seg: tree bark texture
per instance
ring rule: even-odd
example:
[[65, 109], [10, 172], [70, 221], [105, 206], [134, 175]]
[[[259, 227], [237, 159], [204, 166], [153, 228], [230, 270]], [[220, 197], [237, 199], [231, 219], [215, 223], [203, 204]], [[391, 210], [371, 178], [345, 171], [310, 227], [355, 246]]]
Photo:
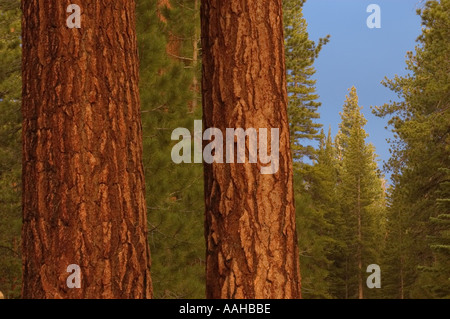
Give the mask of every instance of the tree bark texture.
[[205, 164], [205, 234], [207, 245], [206, 262], [207, 298], [301, 298], [301, 291], [298, 248], [296, 231], [292, 163], [289, 141], [289, 129], [287, 113], [287, 97], [281, 0], [227, 0], [203, 0], [201, 8], [202, 35], [204, 128], [218, 127], [225, 135], [226, 128], [267, 128], [269, 137], [271, 128], [280, 128], [280, 156], [278, 173], [264, 176], [260, 171], [261, 163], [251, 164], [247, 160], [245, 164]]
[[[144, 194], [145, 189], [142, 158], [142, 132], [138, 83], [138, 60], [135, 27], [135, 2], [130, 0], [108, 1], [104, 0], [23, 0], [23, 175], [23, 298], [150, 298], [152, 294], [150, 272], [150, 257], [147, 239], [147, 224]], [[65, 10], [73, 1], [81, 7], [81, 28], [68, 29], [66, 21], [70, 14]], [[81, 267], [81, 288], [68, 288], [66, 281], [69, 275], [66, 268], [73, 263]]]

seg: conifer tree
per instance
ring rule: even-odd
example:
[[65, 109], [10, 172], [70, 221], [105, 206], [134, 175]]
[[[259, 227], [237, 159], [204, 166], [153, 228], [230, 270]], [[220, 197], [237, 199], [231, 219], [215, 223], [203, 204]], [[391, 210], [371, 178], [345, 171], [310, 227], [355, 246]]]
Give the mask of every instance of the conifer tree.
[[337, 229], [333, 223], [336, 211], [336, 171], [333, 147], [330, 130], [327, 138], [321, 129], [321, 136], [316, 162], [299, 177], [299, 169], [294, 176], [295, 182], [298, 223], [298, 228], [303, 230], [299, 239], [300, 261], [302, 268], [302, 286], [303, 298], [332, 298], [331, 287], [329, 280], [332, 264], [329, 258], [331, 247], [335, 247], [334, 233]]
[[345, 259], [345, 247], [344, 234], [346, 227], [339, 204], [338, 191], [338, 161], [330, 127], [326, 139], [323, 139], [320, 145], [317, 162], [314, 166], [319, 183], [315, 190], [313, 187], [313, 193], [320, 194], [315, 201], [315, 205], [319, 208], [324, 211], [324, 218], [329, 225], [326, 232], [328, 244], [324, 252], [329, 263], [327, 269], [328, 275], [326, 279], [328, 287], [328, 291], [331, 298], [341, 297], [345, 295], [343, 289], [345, 285], [343, 272]]
[[[22, 230], [23, 274], [22, 294], [24, 298], [151, 298], [150, 258], [147, 237], [147, 224], [144, 175], [142, 161], [142, 128], [140, 116], [138, 53], [135, 24], [135, 1], [122, 1], [120, 7], [112, 2], [95, 2], [83, 0], [78, 2], [83, 11], [81, 28], [70, 28], [67, 23], [67, 5], [59, 1], [46, 1], [44, 7], [32, 1], [22, 1], [23, 21], [22, 27], [23, 51], [22, 77], [23, 81], [22, 103], [23, 125], [23, 226]], [[68, 272], [74, 265], [78, 269], [80, 289], [71, 289], [67, 284]]]
[[352, 88], [342, 113], [341, 132], [341, 144], [343, 155], [342, 165], [340, 171], [340, 182], [338, 187], [341, 212], [345, 225], [342, 231], [345, 244], [344, 251], [345, 259], [344, 266], [345, 298], [364, 298], [363, 266], [377, 262], [375, 254], [372, 248], [376, 243], [375, 233], [380, 227], [377, 223], [382, 219], [378, 217], [381, 212], [374, 206], [377, 200], [382, 196], [381, 181], [377, 171], [373, 146], [364, 142], [368, 134], [363, 130], [366, 121], [357, 102], [356, 88]]
[[403, 196], [402, 192], [404, 192], [400, 186], [395, 183], [396, 177], [392, 176], [394, 184], [390, 189], [388, 193], [386, 219], [387, 219], [385, 245], [382, 255], [382, 262], [380, 265], [383, 270], [383, 285], [383, 297], [389, 299], [405, 299], [409, 294], [409, 288], [414, 280], [414, 276], [416, 265], [414, 261], [417, 256], [411, 255], [412, 251], [409, 247], [413, 244], [413, 239], [409, 234], [408, 229], [410, 222], [410, 216], [407, 205], [400, 200]]
[[298, 248], [296, 229], [292, 165], [287, 108], [286, 75], [283, 36], [282, 11], [282, 0], [276, 0], [271, 2], [230, 0], [226, 1], [203, 0], [201, 8], [203, 75], [203, 121], [206, 129], [213, 127], [225, 132], [227, 128], [279, 129], [279, 169], [273, 174], [261, 174], [261, 162], [257, 165], [249, 163], [239, 164], [205, 163], [205, 197], [207, 256], [206, 262], [207, 294], [208, 298], [297, 298], [301, 297]]
[[288, 94], [288, 111], [290, 126], [290, 136], [294, 161], [297, 161], [297, 166], [306, 159], [312, 160], [315, 156], [315, 150], [313, 146], [306, 144], [312, 141], [319, 141], [321, 124], [317, 121], [320, 117], [318, 110], [321, 104], [317, 101], [318, 97], [315, 86], [316, 82], [312, 77], [315, 73], [313, 63], [318, 56], [324, 44], [328, 43], [329, 37], [321, 38], [317, 44], [309, 38], [307, 30], [307, 23], [303, 15], [303, 6], [306, 0], [285, 0], [283, 3], [283, 13], [286, 63]]
[[[185, 23], [193, 25], [193, 20], [199, 21], [199, 11], [195, 12], [185, 3], [171, 1], [137, 0], [137, 26], [140, 56], [140, 90], [144, 139], [144, 162], [146, 181], [149, 228], [149, 241], [152, 253], [152, 278], [156, 298], [201, 298], [205, 297], [204, 270], [204, 243], [203, 222], [204, 218], [203, 179], [202, 165], [193, 163], [175, 164], [171, 158], [171, 149], [177, 141], [171, 141], [171, 132], [178, 127], [188, 128], [192, 133], [194, 120], [201, 119], [201, 108], [192, 109], [193, 100], [199, 100], [199, 92], [192, 91], [193, 71], [191, 61], [180, 57], [190, 57], [194, 54], [191, 42], [191, 27], [182, 28]], [[174, 39], [185, 39], [177, 44]]]
[[425, 297], [432, 298], [450, 299], [450, 209], [450, 168], [440, 168], [445, 175], [445, 182], [442, 182], [438, 191], [437, 208], [438, 212], [436, 217], [431, 217], [430, 222], [434, 230], [433, 235], [428, 237], [430, 244], [430, 248], [434, 255], [434, 260], [431, 266], [422, 268], [423, 274], [420, 281], [425, 291]]
[[173, 59], [180, 61], [185, 65], [184, 72], [191, 80], [191, 90], [192, 96], [189, 101], [189, 110], [194, 113], [200, 105], [201, 100], [200, 83], [201, 65], [200, 60], [201, 56], [200, 21], [200, 4], [201, 0], [182, 0], [172, 1], [166, 0], [166, 8], [164, 11], [167, 24], [168, 39], [167, 50], [167, 54]]
[[284, 15], [283, 13], [288, 97], [288, 111], [290, 130], [290, 142], [294, 160], [294, 186], [297, 205], [296, 212], [298, 219], [298, 228], [303, 230], [299, 239], [301, 253], [300, 260], [304, 265], [303, 275], [304, 281], [303, 289], [305, 298], [320, 298], [328, 297], [328, 286], [326, 281], [328, 262], [323, 251], [327, 243], [327, 238], [321, 238], [327, 228], [323, 210], [315, 207], [318, 196], [314, 193], [319, 190], [323, 176], [315, 176], [316, 171], [308, 162], [317, 159], [317, 150], [312, 145], [323, 137], [319, 132], [322, 125], [318, 122], [319, 116], [318, 109], [321, 104], [317, 101], [318, 97], [315, 91], [315, 80], [311, 78], [315, 72], [313, 64], [324, 44], [328, 41], [328, 37], [324, 39], [319, 39], [318, 45], [310, 39], [307, 30], [307, 24], [302, 12], [302, 7], [306, 1], [285, 0], [283, 4]]
[[[419, 44], [414, 53], [408, 52], [407, 67], [411, 74], [404, 77], [396, 76], [392, 79], [386, 79], [383, 84], [398, 94], [402, 102], [389, 103], [374, 109], [375, 114], [382, 117], [390, 115], [389, 121], [396, 138], [391, 144], [392, 154], [388, 167], [396, 175], [394, 195], [391, 199], [390, 210], [401, 206], [408, 215], [405, 234], [407, 238], [405, 250], [409, 252], [408, 269], [413, 270], [409, 274], [410, 281], [401, 287], [405, 298], [439, 297], [444, 298], [449, 295], [449, 287], [435, 271], [448, 264], [450, 256], [446, 248], [446, 235], [448, 228], [445, 215], [449, 212], [442, 205], [442, 200], [449, 197], [448, 190], [445, 186], [448, 181], [448, 174], [446, 170], [450, 167], [449, 149], [450, 139], [450, 101], [449, 60], [450, 0], [437, 1], [431, 0], [425, 3], [424, 8], [418, 11], [422, 18], [423, 31], [418, 40]], [[390, 223], [399, 223], [397, 219], [390, 219]], [[395, 216], [393, 211], [390, 216]]]
[[341, 121], [339, 125], [339, 131], [336, 137], [336, 144], [338, 155], [338, 157], [341, 161], [343, 158], [343, 153], [348, 145], [348, 141], [354, 121], [355, 110], [359, 108], [359, 100], [357, 94], [356, 89], [353, 85], [349, 90], [349, 93], [346, 97], [342, 112], [339, 113], [341, 117]]

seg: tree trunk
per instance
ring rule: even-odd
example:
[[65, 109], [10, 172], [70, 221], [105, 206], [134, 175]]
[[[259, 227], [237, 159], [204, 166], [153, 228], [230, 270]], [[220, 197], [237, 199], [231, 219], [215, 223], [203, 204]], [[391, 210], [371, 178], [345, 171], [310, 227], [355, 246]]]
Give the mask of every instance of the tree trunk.
[[358, 268], [358, 297], [359, 299], [363, 299], [363, 290], [362, 269], [362, 237], [361, 210], [361, 178], [362, 177], [358, 176], [358, 183], [357, 208], [358, 230], [357, 228], [358, 234], [358, 244], [357, 248]]
[[404, 300], [404, 286], [403, 269], [403, 257], [401, 257], [400, 260], [400, 299]]
[[[23, 16], [23, 231], [23, 298], [148, 298], [152, 296], [150, 272], [150, 258], [147, 240], [147, 227], [142, 156], [142, 132], [138, 83], [138, 61], [135, 28], [135, 2], [130, 0], [110, 1], [78, 0], [82, 12], [81, 29], [70, 29], [65, 25], [70, 13], [65, 12], [70, 1], [48, 0], [24, 1], [22, 2]], [[81, 267], [81, 288], [68, 288], [66, 281], [71, 274], [66, 271], [71, 263]]]
[[[207, 245], [206, 264], [207, 298], [300, 298], [300, 277], [293, 188], [292, 160], [289, 142], [289, 129], [287, 113], [287, 99], [281, 0], [252, 1], [230, 0], [226, 1], [212, 0], [203, 0], [201, 8], [202, 34], [204, 125], [206, 129], [214, 127], [220, 129], [225, 136], [226, 128], [261, 129], [280, 128], [280, 147], [279, 170], [274, 174], [263, 175], [260, 170], [261, 163], [250, 164], [247, 159], [245, 164], [205, 164], [205, 234]], [[247, 140], [246, 149], [250, 146]]]
[[348, 278], [349, 272], [348, 265], [349, 261], [348, 259], [348, 255], [346, 256], [345, 277], [345, 299], [349, 299], [349, 276]]
[[[404, 300], [404, 263], [403, 250], [401, 250], [400, 253], [400, 299]], [[404, 247], [403, 240], [403, 228], [401, 222], [401, 213], [399, 210], [398, 214], [399, 224], [400, 222], [399, 229], [399, 233], [400, 245], [402, 249]]]

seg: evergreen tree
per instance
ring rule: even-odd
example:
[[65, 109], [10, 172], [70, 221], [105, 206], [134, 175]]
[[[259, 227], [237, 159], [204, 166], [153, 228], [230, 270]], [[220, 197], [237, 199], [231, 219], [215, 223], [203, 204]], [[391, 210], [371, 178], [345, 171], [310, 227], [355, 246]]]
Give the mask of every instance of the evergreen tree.
[[[237, 164], [205, 163], [205, 198], [207, 255], [206, 264], [207, 298], [301, 298], [298, 247], [294, 200], [292, 156], [289, 142], [289, 124], [287, 112], [286, 73], [283, 47], [282, 0], [271, 1], [270, 5], [260, 1], [245, 1], [235, 0], [223, 1], [203, 0], [201, 8], [203, 75], [203, 121], [206, 129], [214, 127], [224, 132], [229, 128], [279, 129], [279, 168], [271, 174], [263, 174], [264, 168], [253, 163]], [[264, 141], [257, 149], [263, 150]]]
[[[137, 22], [140, 57], [140, 89], [144, 137], [144, 163], [146, 178], [147, 199], [149, 215], [149, 241], [152, 252], [152, 276], [156, 298], [204, 298], [205, 294], [203, 217], [204, 211], [202, 164], [174, 164], [171, 158], [171, 149], [177, 141], [171, 141], [171, 134], [174, 129], [181, 127], [190, 129], [193, 136], [193, 124], [195, 119], [201, 119], [201, 107], [193, 108], [193, 99], [198, 100], [198, 92], [192, 91], [193, 71], [188, 60], [173, 56], [193, 56], [193, 47], [189, 46], [192, 29], [186, 28], [186, 35], [183, 31], [183, 23], [193, 24], [191, 15], [196, 14], [198, 22], [199, 12], [193, 12], [190, 7], [184, 7], [188, 3], [138, 0], [137, 5]], [[183, 38], [183, 49], [177, 49], [173, 42], [175, 38]], [[190, 19], [183, 19], [183, 12]]]
[[413, 239], [410, 235], [409, 227], [410, 221], [410, 216], [407, 205], [400, 200], [403, 196], [401, 187], [396, 182], [396, 177], [392, 176], [395, 185], [390, 188], [387, 201], [387, 208], [386, 217], [387, 221], [386, 230], [385, 248], [382, 254], [382, 261], [381, 265], [383, 279], [382, 281], [383, 297], [389, 299], [403, 299], [409, 295], [409, 288], [414, 280], [413, 274], [416, 272], [416, 265], [414, 261], [417, 257], [411, 254], [414, 252], [409, 248], [413, 243]]
[[[391, 116], [389, 122], [395, 135], [396, 140], [392, 142], [392, 157], [387, 166], [396, 175], [395, 188], [401, 189], [392, 196], [390, 209], [401, 206], [408, 215], [406, 229], [409, 240], [406, 249], [412, 258], [408, 262], [414, 271], [410, 274], [411, 281], [408, 286], [404, 286], [405, 298], [444, 297], [449, 296], [448, 275], [446, 282], [435, 270], [447, 265], [450, 257], [446, 248], [446, 234], [448, 227], [445, 216], [448, 212], [442, 205], [443, 199], [449, 198], [448, 189], [444, 187], [448, 180], [447, 170], [450, 166], [449, 152], [450, 136], [450, 103], [449, 99], [450, 85], [449, 77], [450, 27], [450, 0], [437, 1], [431, 0], [426, 2], [425, 7], [417, 12], [422, 16], [423, 33], [418, 39], [419, 44], [414, 53], [408, 52], [407, 68], [411, 73], [404, 77], [395, 76], [393, 80], [385, 80], [383, 84], [399, 95], [401, 102], [391, 103], [375, 108], [374, 112], [379, 116]], [[399, 223], [395, 219], [389, 223]]]
[[338, 238], [345, 242], [344, 251], [345, 260], [343, 265], [345, 268], [343, 280], [345, 284], [345, 298], [364, 298], [363, 273], [366, 269], [362, 266], [377, 263], [377, 252], [372, 248], [379, 244], [377, 233], [380, 229], [381, 214], [380, 207], [377, 202], [382, 196], [381, 180], [379, 175], [373, 146], [365, 142], [367, 135], [364, 129], [366, 121], [357, 102], [356, 89], [352, 88], [351, 93], [347, 100], [352, 102], [345, 104], [340, 127], [342, 136], [340, 139], [343, 156], [340, 172], [338, 190], [341, 213], [344, 223], [340, 231], [344, 238]]
[[317, 159], [318, 154], [312, 142], [324, 139], [320, 132], [321, 124], [317, 121], [320, 117], [318, 110], [321, 104], [315, 91], [316, 81], [311, 77], [316, 73], [313, 64], [324, 44], [328, 42], [328, 37], [319, 40], [318, 44], [309, 39], [306, 20], [303, 16], [302, 7], [306, 1], [285, 0], [283, 4], [283, 12], [288, 98], [288, 110], [291, 148], [294, 160], [294, 182], [297, 220], [298, 228], [303, 230], [299, 236], [300, 254], [300, 261], [303, 266], [302, 274], [303, 282], [302, 286], [304, 298], [324, 298], [329, 297], [326, 279], [327, 275], [328, 261], [324, 253], [327, 243], [327, 239], [322, 237], [325, 233], [328, 226], [324, 217], [325, 211], [315, 206], [319, 201], [320, 185], [325, 177], [322, 173], [320, 168], [313, 168], [308, 162]]
[[334, 156], [334, 150], [331, 138], [331, 130], [326, 139], [322, 129], [317, 159], [315, 163], [302, 176], [298, 176], [300, 170], [296, 170], [296, 175], [294, 175], [296, 195], [296, 203], [298, 228], [303, 230], [301, 234], [299, 242], [300, 256], [300, 262], [302, 269], [302, 294], [303, 298], [331, 298], [329, 278], [330, 274], [331, 262], [328, 257], [331, 249], [336, 243], [332, 238], [333, 234], [336, 230], [333, 224], [336, 211], [336, 172]]
[[[64, 4], [58, 1], [47, 1], [43, 7], [32, 1], [22, 0], [23, 15], [22, 43], [23, 53], [22, 75], [23, 83], [22, 109], [23, 119], [23, 226], [22, 231], [23, 275], [22, 294], [24, 298], [152, 298], [145, 195], [145, 187], [142, 154], [142, 131], [139, 93], [138, 52], [136, 37], [134, 1], [124, 1], [118, 8], [114, 2], [100, 2], [95, 5], [90, 1], [82, 0], [78, 2], [83, 10], [82, 28], [67, 28]], [[81, 277], [79, 289], [68, 289], [66, 282], [68, 266], [78, 264]], [[103, 26], [115, 26], [113, 35], [104, 31]]]
[[200, 53], [200, 6], [201, 0], [182, 0], [172, 1], [167, 0], [158, 2], [163, 14], [166, 27], [167, 46], [166, 53], [169, 57], [184, 64], [184, 68], [183, 72], [191, 79], [191, 93], [192, 95], [188, 101], [190, 111], [195, 112], [199, 106], [201, 99], [199, 84], [199, 77], [201, 72]]
[[20, 110], [21, 90], [21, 49], [20, 45], [21, 21], [20, 0], [0, 0], [0, 7], [0, 137], [0, 291], [8, 298], [16, 298], [20, 297], [21, 277], [21, 242], [20, 238], [21, 220], [21, 118]]
[[290, 134], [293, 156], [298, 165], [302, 165], [300, 160], [315, 158], [315, 150], [313, 146], [305, 144], [311, 141], [317, 141], [321, 138], [319, 130], [323, 126], [316, 121], [321, 117], [318, 111], [321, 103], [317, 101], [318, 97], [315, 86], [316, 82], [312, 77], [315, 73], [313, 64], [324, 44], [328, 43], [329, 37], [319, 39], [318, 45], [310, 39], [307, 30], [307, 23], [303, 15], [302, 8], [306, 0], [285, 0], [283, 3], [283, 13], [286, 63], [288, 95], [288, 111], [290, 126]]
[[345, 278], [344, 267], [346, 260], [344, 234], [346, 229], [346, 225], [340, 209], [338, 194], [338, 169], [339, 165], [335, 147], [333, 142], [330, 127], [325, 143], [321, 141], [317, 162], [314, 166], [318, 173], [316, 174], [319, 178], [320, 182], [314, 193], [322, 195], [316, 198], [315, 205], [324, 211], [324, 217], [329, 226], [326, 235], [329, 242], [328, 246], [325, 252], [326, 256], [329, 261], [327, 278], [329, 295], [333, 298], [342, 298], [345, 294], [345, 281], [342, 279]]
[[343, 154], [344, 150], [348, 147], [348, 141], [353, 124], [355, 112], [359, 107], [359, 100], [357, 94], [356, 89], [353, 85], [349, 91], [349, 95], [346, 96], [345, 102], [343, 106], [343, 111], [339, 113], [341, 117], [341, 121], [339, 125], [339, 131], [336, 138], [337, 157], [342, 164]]
[[[437, 298], [450, 299], [450, 168], [443, 168], [441, 169], [445, 176], [445, 182], [440, 183], [440, 188], [438, 192], [437, 207], [438, 210], [437, 217], [431, 217], [430, 222], [434, 230], [433, 236], [429, 236], [430, 248], [433, 252], [434, 256], [434, 260], [431, 267], [422, 267], [423, 273], [421, 280], [426, 291], [426, 296], [430, 298]], [[450, 144], [446, 146], [450, 150]]]

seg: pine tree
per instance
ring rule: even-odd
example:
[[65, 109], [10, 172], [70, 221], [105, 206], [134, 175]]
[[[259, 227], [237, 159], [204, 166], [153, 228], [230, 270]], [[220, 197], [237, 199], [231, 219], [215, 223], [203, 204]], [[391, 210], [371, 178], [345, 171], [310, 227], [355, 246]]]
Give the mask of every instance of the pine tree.
[[[330, 130], [326, 139], [322, 129], [320, 142], [316, 162], [301, 176], [294, 175], [296, 195], [296, 204], [298, 229], [303, 229], [299, 240], [300, 260], [302, 267], [302, 298], [331, 298], [329, 278], [332, 265], [329, 258], [330, 250], [337, 244], [333, 238], [336, 228], [333, 224], [337, 206], [336, 195], [336, 171], [333, 147]], [[296, 170], [297, 175], [301, 170]]]
[[287, 100], [281, 0], [267, 2], [249, 1], [244, 4], [240, 0], [220, 1], [203, 0], [201, 8], [203, 73], [203, 120], [205, 129], [214, 127], [224, 132], [229, 128], [279, 129], [279, 168], [275, 174], [261, 174], [261, 163], [229, 164], [212, 163], [204, 165], [207, 256], [206, 263], [207, 298], [300, 298], [300, 281], [298, 247], [296, 228], [293, 185], [292, 158], [289, 142], [289, 127], [287, 111]]
[[437, 200], [435, 217], [430, 217], [430, 227], [433, 231], [432, 234], [427, 236], [427, 242], [433, 254], [433, 263], [429, 266], [421, 266], [418, 268], [420, 272], [415, 290], [420, 293], [421, 298], [450, 299], [450, 169], [446, 168], [439, 169], [444, 173], [444, 182], [440, 183], [440, 186], [437, 192], [439, 198]]
[[385, 248], [382, 254], [382, 261], [381, 265], [383, 280], [382, 286], [384, 298], [391, 299], [404, 299], [409, 293], [409, 287], [414, 280], [411, 280], [416, 270], [417, 264], [414, 263], [416, 256], [410, 254], [413, 252], [409, 248], [413, 243], [408, 227], [410, 223], [407, 204], [400, 202], [403, 197], [401, 186], [395, 184], [396, 176], [392, 176], [394, 184], [390, 189], [388, 193], [386, 219], [387, 217]]
[[293, 156], [298, 166], [304, 158], [312, 160], [315, 156], [314, 146], [304, 144], [311, 141], [317, 141], [321, 138], [320, 133], [321, 124], [316, 121], [321, 117], [318, 111], [321, 103], [317, 101], [318, 97], [315, 86], [316, 82], [312, 77], [315, 73], [313, 63], [318, 56], [324, 44], [328, 43], [329, 37], [319, 39], [318, 44], [309, 39], [306, 20], [303, 16], [302, 8], [306, 0], [285, 0], [283, 3], [283, 13], [286, 63], [288, 94], [288, 111], [290, 127], [290, 134]]
[[[190, 45], [192, 28], [182, 28], [185, 23], [192, 25], [194, 12], [199, 17], [199, 11], [195, 12], [185, 3], [175, 2], [138, 0], [137, 5], [137, 24], [140, 58], [140, 90], [144, 139], [144, 164], [145, 168], [149, 225], [149, 241], [152, 253], [152, 279], [156, 298], [205, 298], [204, 269], [204, 218], [203, 173], [201, 164], [174, 164], [171, 158], [171, 150], [176, 142], [171, 140], [171, 132], [178, 127], [189, 128], [192, 133], [194, 119], [201, 119], [201, 107], [193, 108], [193, 101], [199, 99], [199, 93], [191, 90], [194, 76], [190, 60], [173, 57], [188, 57], [193, 56], [194, 47]], [[183, 38], [183, 49], [176, 49], [173, 40]]]
[[[36, 6], [33, 1], [22, 1], [23, 18], [23, 92], [22, 103], [23, 125], [23, 298], [152, 298], [149, 248], [147, 240], [147, 226], [144, 175], [142, 164], [142, 131], [138, 82], [138, 52], [135, 29], [135, 1], [124, 1], [118, 8], [114, 2], [95, 3], [83, 0], [78, 2], [83, 11], [81, 28], [69, 29], [66, 24], [67, 6], [58, 1], [48, 1], [45, 6]], [[80, 266], [81, 289], [69, 289], [66, 284], [68, 266], [73, 264]]]
[[349, 91], [349, 95], [346, 96], [345, 102], [343, 106], [343, 111], [339, 113], [341, 117], [341, 121], [339, 125], [339, 131], [336, 137], [336, 146], [338, 154], [338, 158], [341, 162], [343, 158], [343, 152], [348, 146], [348, 141], [353, 125], [355, 109], [356, 111], [359, 107], [359, 100], [357, 94], [356, 89], [353, 85]]
[[319, 185], [324, 176], [314, 176], [320, 172], [312, 167], [308, 162], [317, 159], [317, 152], [312, 143], [323, 138], [319, 131], [322, 125], [316, 121], [320, 118], [318, 110], [321, 104], [317, 101], [318, 96], [315, 92], [316, 81], [311, 78], [315, 72], [313, 64], [324, 44], [328, 41], [328, 37], [324, 39], [320, 39], [318, 44], [309, 39], [306, 20], [303, 16], [302, 9], [305, 1], [288, 0], [283, 2], [283, 10], [286, 68], [288, 96], [288, 112], [290, 128], [290, 142], [294, 160], [294, 181], [295, 199], [298, 204], [296, 210], [298, 228], [303, 230], [299, 239], [300, 253], [300, 260], [303, 265], [303, 298], [328, 298], [328, 286], [326, 282], [328, 263], [323, 251], [327, 244], [327, 238], [322, 238], [327, 227], [327, 223], [324, 217], [324, 211], [315, 207], [320, 189]]
[[20, 161], [21, 153], [21, 119], [20, 110], [21, 88], [21, 59], [20, 36], [21, 27], [20, 22], [20, 0], [1, 0], [0, 5], [0, 14], [1, 18], [0, 29], [0, 161], [0, 287], [6, 298], [16, 298], [20, 297], [21, 277], [21, 246], [20, 239], [21, 217], [21, 165]]
[[[449, 72], [449, 60], [450, 45], [448, 40], [450, 27], [450, 0], [435, 1], [427, 1], [423, 9], [418, 11], [422, 18], [423, 31], [418, 40], [419, 44], [414, 53], [408, 52], [407, 68], [411, 74], [404, 77], [395, 76], [392, 80], [385, 79], [384, 85], [400, 95], [401, 102], [389, 103], [377, 108], [373, 111], [379, 116], [391, 116], [389, 121], [396, 138], [392, 143], [392, 156], [388, 166], [396, 176], [395, 188], [400, 189], [392, 199], [392, 207], [403, 206], [408, 215], [406, 228], [408, 232], [407, 250], [412, 258], [409, 262], [412, 273], [408, 275], [411, 280], [403, 289], [405, 298], [444, 297], [449, 295], [448, 284], [439, 276], [431, 275], [431, 269], [439, 269], [444, 265], [448, 265], [449, 255], [445, 253], [445, 235], [448, 228], [445, 221], [447, 212], [443, 210], [439, 200], [448, 198], [448, 190], [442, 188], [448, 180], [447, 170], [450, 166], [449, 150], [450, 138], [450, 108], [449, 93], [450, 89]], [[390, 222], [398, 223], [397, 219]]]
[[364, 298], [363, 271], [363, 265], [377, 263], [377, 257], [372, 247], [377, 244], [376, 239], [376, 233], [380, 228], [381, 213], [376, 205], [377, 200], [382, 196], [381, 181], [378, 173], [373, 146], [365, 142], [367, 135], [364, 129], [366, 121], [357, 102], [356, 88], [352, 88], [345, 104], [340, 127], [340, 140], [343, 156], [339, 179], [338, 194], [344, 224], [341, 230], [345, 244], [344, 249], [345, 262], [344, 267], [345, 298]]
[[338, 191], [338, 161], [334, 144], [332, 138], [330, 127], [326, 139], [321, 142], [318, 156], [318, 160], [314, 167], [317, 173], [315, 174], [320, 182], [313, 190], [312, 194], [316, 194], [315, 206], [324, 211], [324, 217], [328, 225], [325, 235], [328, 243], [325, 252], [328, 263], [327, 271], [328, 275], [326, 278], [328, 287], [328, 291], [331, 298], [342, 298], [345, 294], [345, 283], [343, 279], [345, 275], [343, 272], [345, 260], [345, 246], [344, 235], [346, 227], [339, 204]]
[[185, 0], [171, 1], [167, 0], [168, 7], [166, 7], [165, 14], [167, 21], [168, 40], [167, 53], [171, 58], [178, 60], [185, 65], [184, 71], [191, 79], [191, 88], [192, 96], [189, 102], [189, 110], [194, 113], [199, 106], [201, 99], [199, 84], [199, 77], [201, 72], [200, 53], [201, 50], [200, 45], [200, 4], [201, 0]]

